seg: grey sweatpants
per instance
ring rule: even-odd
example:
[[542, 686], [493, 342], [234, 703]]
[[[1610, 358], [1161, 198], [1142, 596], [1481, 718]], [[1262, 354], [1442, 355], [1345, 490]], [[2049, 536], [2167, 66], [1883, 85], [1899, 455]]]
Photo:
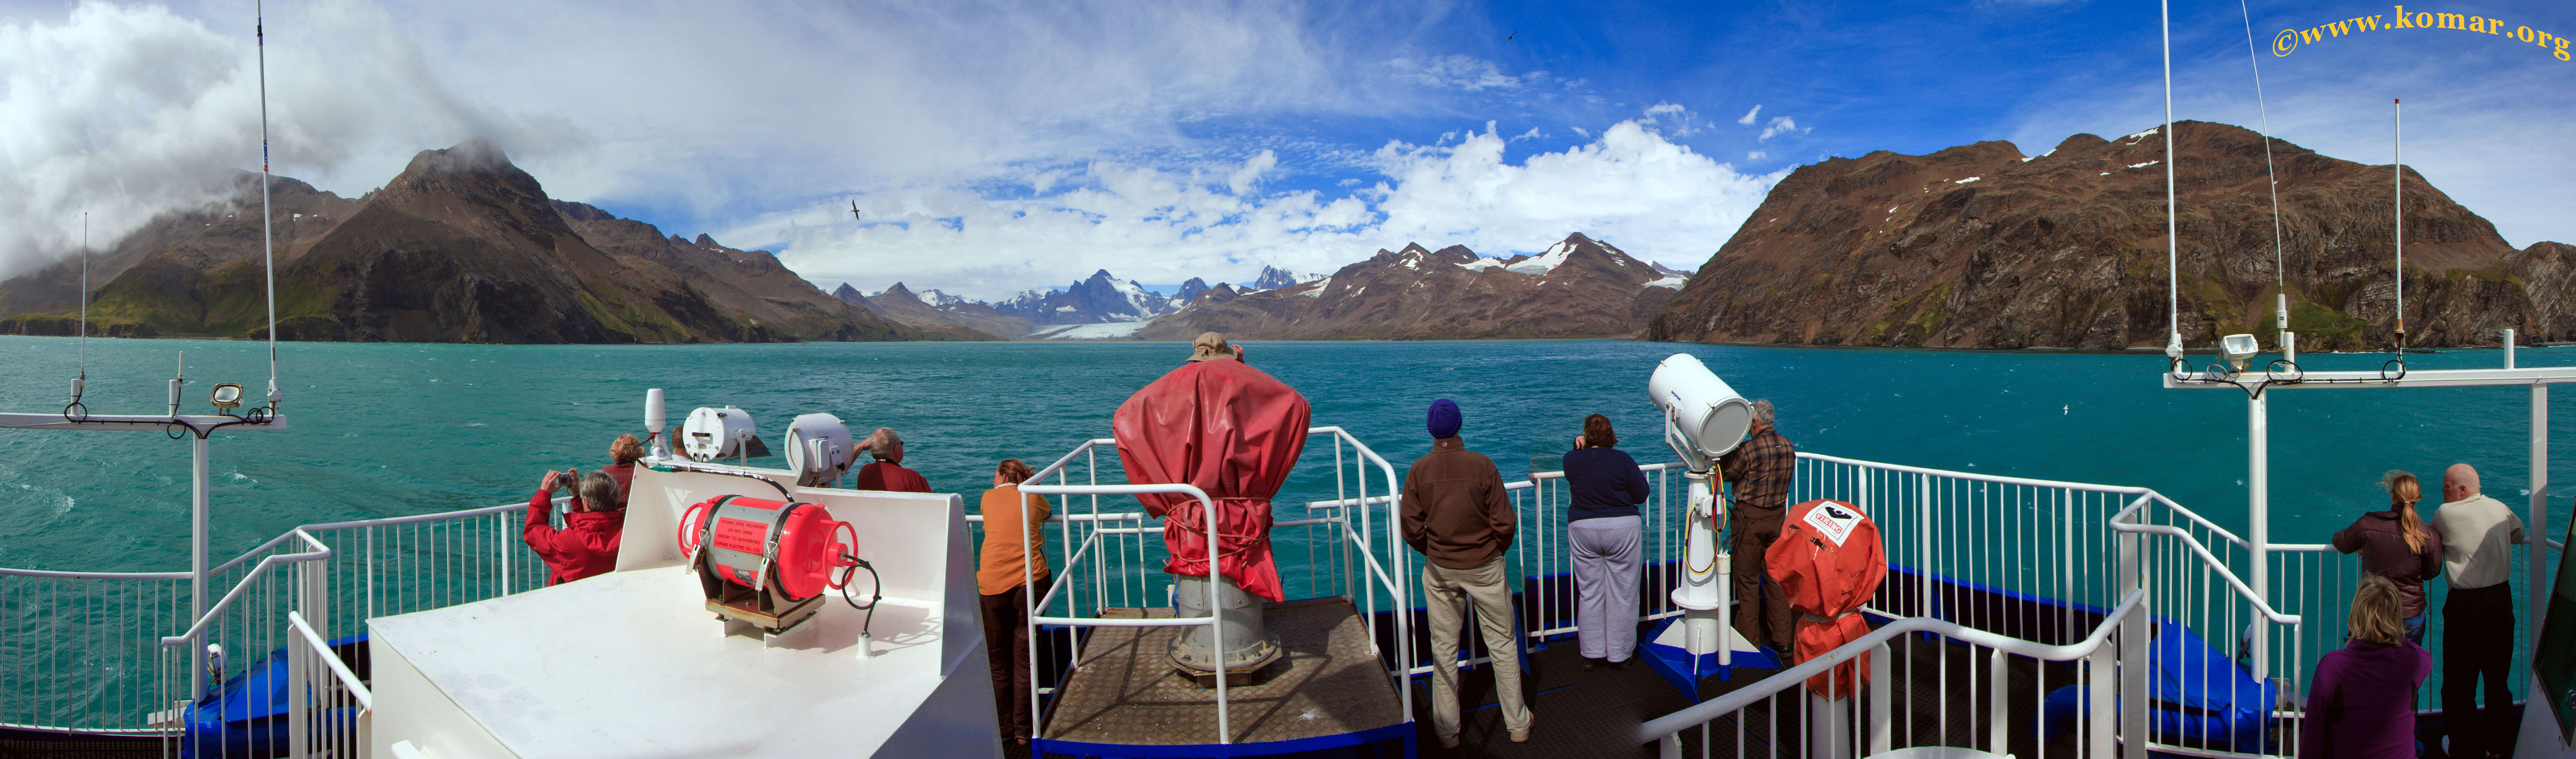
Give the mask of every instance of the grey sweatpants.
[[1489, 651], [1500, 711], [1508, 731], [1529, 730], [1533, 718], [1522, 697], [1518, 634], [1503, 570], [1504, 556], [1498, 555], [1484, 564], [1470, 569], [1450, 569], [1426, 561], [1421, 575], [1434, 668], [1431, 679], [1433, 724], [1436, 735], [1444, 739], [1457, 737], [1460, 731], [1460, 709], [1457, 696], [1457, 655], [1461, 644], [1458, 640], [1467, 607], [1473, 604], [1481, 635]]
[[1640, 588], [1642, 521], [1638, 515], [1586, 519], [1570, 522], [1567, 529], [1576, 588], [1579, 651], [1583, 657], [1619, 662], [1628, 660], [1634, 652]]

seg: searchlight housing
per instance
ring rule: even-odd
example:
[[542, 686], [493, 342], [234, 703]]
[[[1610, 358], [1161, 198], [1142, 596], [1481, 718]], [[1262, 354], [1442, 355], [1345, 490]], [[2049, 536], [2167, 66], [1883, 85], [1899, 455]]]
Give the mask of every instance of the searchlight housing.
[[680, 437], [684, 452], [690, 459], [702, 462], [713, 462], [728, 458], [744, 459], [770, 455], [765, 445], [757, 438], [753, 416], [739, 408], [728, 406], [720, 409], [702, 407], [691, 412], [684, 422]]
[[799, 485], [808, 487], [834, 484], [856, 462], [857, 446], [846, 425], [836, 416], [826, 413], [811, 413], [796, 417], [791, 423], [785, 437], [785, 456], [790, 470], [797, 472]]
[[1647, 384], [1650, 399], [1666, 416], [1667, 442], [1695, 470], [1706, 470], [1709, 462], [1735, 449], [1749, 433], [1752, 420], [1752, 405], [1691, 354], [1677, 353], [1660, 362]]

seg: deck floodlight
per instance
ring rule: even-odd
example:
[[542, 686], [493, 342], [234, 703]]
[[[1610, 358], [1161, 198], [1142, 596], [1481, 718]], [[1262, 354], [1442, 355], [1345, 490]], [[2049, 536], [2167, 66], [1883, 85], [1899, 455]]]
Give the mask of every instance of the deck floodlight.
[[217, 409], [229, 410], [240, 406], [243, 391], [242, 386], [236, 383], [225, 382], [215, 385], [210, 394], [210, 402]]
[[2224, 361], [2236, 371], [2241, 372], [2247, 365], [2250, 359], [2260, 353], [2259, 342], [2252, 334], [2235, 334], [2223, 337], [2221, 341], [2221, 350]]

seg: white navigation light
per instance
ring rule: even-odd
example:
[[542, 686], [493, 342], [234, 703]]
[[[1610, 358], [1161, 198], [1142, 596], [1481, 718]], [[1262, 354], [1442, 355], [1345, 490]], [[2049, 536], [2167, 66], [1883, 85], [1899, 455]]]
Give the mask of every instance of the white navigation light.
[[1701, 456], [1713, 458], [1732, 451], [1749, 432], [1752, 419], [1752, 405], [1693, 356], [1685, 353], [1673, 355], [1659, 364], [1649, 380], [1648, 391], [1652, 402], [1663, 411], [1689, 447]]
[[680, 441], [687, 456], [695, 461], [708, 462], [737, 457], [766, 456], [767, 452], [756, 436], [754, 421], [748, 412], [729, 406], [722, 408], [699, 408], [691, 412], [683, 424]]
[[856, 461], [857, 447], [846, 425], [836, 416], [824, 412], [797, 416], [791, 423], [785, 437], [785, 455], [790, 469], [798, 473], [798, 483], [802, 486], [816, 486], [834, 483]]
[[2225, 362], [2238, 371], [2242, 371], [2250, 359], [2261, 352], [2257, 339], [2252, 334], [2235, 334], [2226, 336], [2221, 339], [2221, 351]]

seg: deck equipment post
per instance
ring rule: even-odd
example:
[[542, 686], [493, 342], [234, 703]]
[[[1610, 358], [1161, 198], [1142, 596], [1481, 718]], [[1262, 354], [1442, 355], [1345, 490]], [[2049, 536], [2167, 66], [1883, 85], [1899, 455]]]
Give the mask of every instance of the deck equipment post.
[[[2249, 514], [2248, 545], [2251, 561], [2248, 583], [2261, 603], [2270, 605], [2268, 578], [2268, 402], [2262, 392], [2249, 394], [2248, 417], [2249, 472]], [[2268, 620], [2255, 614], [2250, 673], [2258, 683], [2268, 676]]]
[[[209, 492], [209, 443], [206, 434], [191, 434], [192, 455], [191, 624], [202, 621], [207, 609]], [[191, 667], [189, 699], [193, 700], [205, 691], [207, 675], [205, 641], [200, 638], [189, 642]]]
[[[2546, 540], [2552, 533], [2548, 524], [2548, 414], [2549, 384], [2535, 381], [2531, 387], [2529, 496], [2525, 531], [2528, 543], [2526, 554], [2526, 611], [2522, 619], [2529, 621], [2531, 646], [2523, 660], [2526, 665], [2534, 661], [2538, 650], [2539, 624], [2548, 609], [2548, 569], [2551, 565]], [[2516, 667], [2516, 672], [2529, 672], [2530, 666]]]

